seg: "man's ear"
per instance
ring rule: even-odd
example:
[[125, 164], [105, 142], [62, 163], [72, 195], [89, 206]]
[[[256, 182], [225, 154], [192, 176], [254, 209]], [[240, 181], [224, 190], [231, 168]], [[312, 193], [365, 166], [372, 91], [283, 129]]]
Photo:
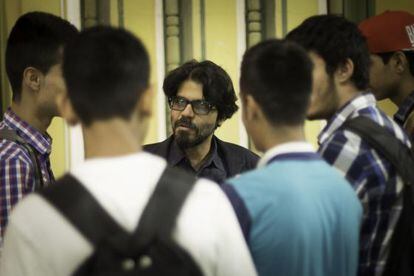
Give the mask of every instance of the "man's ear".
[[73, 106], [70, 99], [69, 98], [67, 92], [63, 92], [65, 93], [58, 94], [56, 99], [57, 103], [58, 110], [61, 116], [69, 125], [73, 126], [79, 123], [80, 121], [78, 116], [74, 110]]
[[409, 71], [409, 64], [406, 56], [403, 52], [399, 51], [398, 51], [393, 54], [388, 63], [394, 71], [395, 72], [398, 74], [400, 74], [404, 73], [408, 68]]
[[354, 65], [352, 60], [348, 58], [347, 58], [345, 62], [338, 67], [335, 72], [334, 75], [335, 80], [340, 84], [343, 84], [349, 81], [351, 78], [354, 72]]
[[253, 96], [249, 94], [244, 94], [246, 95], [241, 96], [243, 108], [244, 119], [249, 122], [257, 120], [262, 114], [261, 115], [261, 110], [259, 106]]
[[143, 91], [138, 102], [138, 113], [141, 119], [142, 118], [146, 118], [152, 116], [152, 108], [154, 93], [153, 85], [150, 85], [148, 88]]
[[39, 91], [41, 86], [41, 79], [43, 76], [43, 74], [37, 69], [33, 67], [27, 67], [23, 72], [23, 84], [27, 87], [34, 91]]

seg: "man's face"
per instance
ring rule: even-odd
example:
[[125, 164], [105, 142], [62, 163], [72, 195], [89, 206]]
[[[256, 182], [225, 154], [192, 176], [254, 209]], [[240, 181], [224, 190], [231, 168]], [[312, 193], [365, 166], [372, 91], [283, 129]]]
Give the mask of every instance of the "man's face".
[[392, 78], [391, 80], [392, 75], [392, 71], [389, 65], [385, 65], [382, 59], [379, 55], [371, 54], [370, 59], [370, 89], [375, 96], [377, 100], [382, 100], [388, 98], [392, 95], [393, 91]]
[[52, 66], [46, 74], [44, 75], [43, 82], [41, 85], [41, 90], [39, 96], [39, 108], [38, 112], [44, 116], [51, 117], [58, 116], [58, 112], [56, 100], [57, 96], [65, 92], [66, 88], [64, 80], [62, 74], [62, 63], [59, 63]]
[[336, 111], [338, 107], [338, 96], [336, 87], [334, 81], [333, 77], [328, 75], [326, 71], [326, 65], [324, 60], [317, 54], [313, 52], [309, 52], [309, 55], [314, 65], [313, 72], [313, 83], [312, 92], [311, 96], [310, 103], [307, 114], [308, 119], [312, 120], [319, 119], [329, 119]]
[[[217, 123], [217, 110], [215, 109], [211, 110], [207, 115], [197, 115], [192, 108], [191, 104], [187, 104], [184, 110], [180, 111], [175, 110], [171, 110], [171, 123], [175, 139], [178, 145], [184, 149], [196, 146], [200, 144], [213, 134]], [[176, 96], [190, 101], [203, 99], [202, 85], [191, 80], [185, 80], [179, 88]]]

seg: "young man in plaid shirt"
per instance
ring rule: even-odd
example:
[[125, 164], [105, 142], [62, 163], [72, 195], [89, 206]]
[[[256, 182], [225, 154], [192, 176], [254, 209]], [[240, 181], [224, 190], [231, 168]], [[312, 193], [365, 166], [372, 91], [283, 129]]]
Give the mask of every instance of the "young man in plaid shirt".
[[19, 18], [12, 29], [7, 42], [6, 55], [6, 69], [12, 90], [12, 103], [5, 113], [3, 119], [0, 123], [0, 130], [13, 130], [33, 151], [40, 170], [41, 179], [36, 179], [36, 171], [38, 167], [34, 164], [27, 149], [12, 140], [0, 139], [0, 249], [2, 245], [2, 239], [11, 209], [24, 195], [34, 191], [36, 182], [40, 181], [44, 186], [52, 183], [54, 179], [50, 166], [49, 156], [51, 151], [51, 138], [46, 131], [50, 124], [53, 117], [58, 115], [55, 99], [57, 94], [62, 92], [65, 88], [61, 70], [63, 46], [77, 34], [76, 28], [68, 22], [56, 16], [40, 12], [32, 12], [24, 15]]
[[341, 171], [353, 186], [362, 204], [364, 212], [361, 230], [359, 261], [359, 275], [381, 275], [389, 252], [390, 244], [390, 239], [401, 211], [401, 196], [402, 183], [401, 178], [397, 175], [395, 167], [357, 135], [341, 128], [345, 121], [360, 116], [364, 116], [381, 125], [408, 147], [411, 146], [408, 138], [400, 126], [376, 107], [375, 97], [367, 91], [369, 80], [369, 52], [364, 38], [356, 25], [341, 17], [329, 15], [311, 17], [289, 33], [287, 38], [297, 42], [306, 48], [314, 64], [313, 75], [313, 90], [308, 115], [308, 119], [327, 119], [327, 124], [318, 137], [320, 146], [319, 151], [323, 158]]

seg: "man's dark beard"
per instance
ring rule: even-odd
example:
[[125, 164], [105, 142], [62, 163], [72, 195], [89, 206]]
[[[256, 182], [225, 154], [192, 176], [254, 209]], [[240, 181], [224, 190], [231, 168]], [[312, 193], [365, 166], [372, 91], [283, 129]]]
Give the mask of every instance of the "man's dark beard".
[[[191, 148], [197, 146], [206, 140], [214, 131], [215, 127], [210, 124], [204, 125], [201, 128], [192, 123], [191, 120], [186, 117], [184, 117], [174, 123], [174, 138], [176, 142], [180, 148], [185, 149]], [[180, 126], [183, 126], [194, 130], [195, 132], [194, 138], [191, 138], [191, 134], [187, 132], [182, 131], [177, 133], [175, 130]]]

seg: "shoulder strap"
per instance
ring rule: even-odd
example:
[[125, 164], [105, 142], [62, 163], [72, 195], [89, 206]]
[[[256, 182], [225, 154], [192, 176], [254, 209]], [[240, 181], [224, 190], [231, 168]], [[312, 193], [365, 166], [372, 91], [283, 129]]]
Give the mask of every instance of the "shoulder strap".
[[[89, 192], [77, 179], [67, 174], [54, 185], [43, 190], [39, 193], [60, 211], [82, 234], [86, 238], [96, 246], [102, 239], [113, 236], [120, 233], [125, 237], [130, 236], [122, 227], [118, 225]], [[134, 240], [136, 247], [145, 245], [152, 241], [155, 236], [169, 237], [172, 229], [175, 224], [175, 219], [188, 193], [193, 186], [194, 178], [186, 173], [171, 168], [167, 168], [161, 177], [142, 215], [140, 222], [134, 235]]]
[[172, 231], [175, 226], [176, 219], [187, 196], [193, 187], [195, 182], [195, 177], [185, 171], [167, 166], [160, 179], [147, 205], [144, 210], [137, 228], [134, 235], [135, 240], [135, 244], [139, 247], [145, 246], [156, 238], [166, 240], [170, 240]]
[[[345, 122], [344, 128], [356, 133], [394, 165], [404, 181], [403, 198], [403, 209], [399, 220], [394, 231], [395, 235], [392, 238], [392, 243], [398, 246], [392, 246], [390, 254], [394, 259], [387, 263], [386, 271], [389, 271], [391, 263], [395, 262], [399, 265], [400, 263], [394, 258], [402, 258], [401, 254], [402, 248], [412, 244], [414, 240], [414, 221], [412, 217], [414, 213], [414, 165], [413, 156], [410, 149], [383, 127], [366, 117], [361, 116]], [[384, 273], [384, 275], [396, 275], [394, 274]]]
[[16, 131], [11, 129], [1, 129], [0, 132], [0, 139], [4, 139], [17, 143], [25, 149], [29, 155], [29, 157], [31, 161], [34, 166], [35, 180], [35, 191], [39, 190], [40, 188], [44, 187], [43, 177], [42, 176], [40, 164], [36, 156], [35, 149], [34, 151], [33, 147], [22, 138], [18, 135]]
[[54, 185], [42, 190], [39, 193], [54, 206], [81, 232], [83, 236], [96, 246], [102, 238], [121, 232], [126, 233], [112, 218], [83, 185], [75, 178], [68, 174], [63, 177]]
[[410, 186], [412, 187], [414, 179], [414, 161], [410, 149], [394, 136], [386, 129], [370, 119], [363, 116], [359, 116], [344, 123], [343, 127], [357, 134], [395, 166], [398, 172], [403, 179], [406, 186]]

